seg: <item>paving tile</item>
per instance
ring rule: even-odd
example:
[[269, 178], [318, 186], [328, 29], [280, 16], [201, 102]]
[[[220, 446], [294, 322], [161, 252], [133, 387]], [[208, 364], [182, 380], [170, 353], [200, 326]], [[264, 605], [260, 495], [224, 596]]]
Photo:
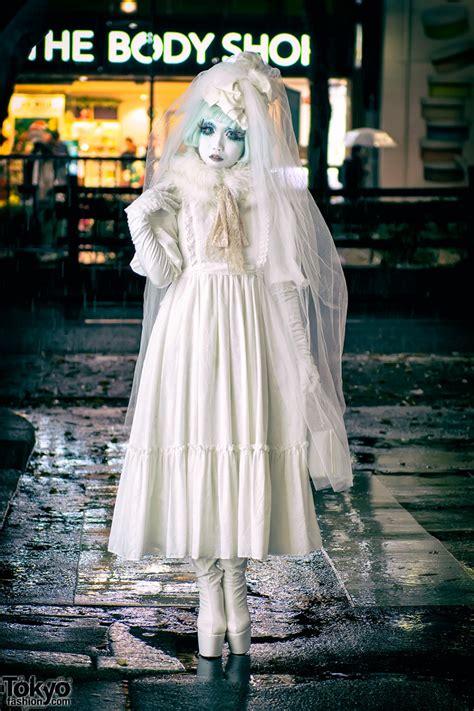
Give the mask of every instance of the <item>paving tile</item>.
[[12, 650], [31, 650], [85, 654], [95, 654], [100, 648], [104, 649], [107, 645], [108, 638], [107, 629], [99, 620], [75, 617], [68, 619], [50, 616], [47, 618], [36, 615], [32, 617], [21, 616], [17, 614], [14, 621], [6, 619], [0, 619], [0, 647]]
[[184, 671], [184, 666], [179, 660], [169, 655], [163, 650], [145, 643], [131, 634], [128, 626], [117, 621], [110, 628], [109, 633], [114, 659], [102, 658], [98, 660], [98, 669], [109, 668], [119, 666], [134, 672], [138, 671], [161, 672], [166, 673]]
[[273, 709], [303, 709], [309, 711], [327, 708], [336, 711], [342, 711], [348, 708], [349, 698], [351, 711], [401, 711], [466, 711], [467, 707], [461, 694], [457, 694], [449, 683], [429, 680], [411, 680], [402, 675], [395, 674], [356, 679], [345, 678], [308, 680], [291, 674], [273, 675], [252, 675], [252, 684], [230, 680], [226, 677], [218, 678], [217, 673], [211, 684], [206, 678], [195, 677], [187, 678], [133, 680], [130, 685], [130, 698], [133, 708], [138, 711], [152, 709], [171, 709], [187, 711], [190, 707], [216, 711], [248, 708], [257, 711], [269, 711]]
[[[443, 545], [420, 525], [409, 512], [404, 509], [376, 476], [363, 472], [356, 472], [354, 495], [350, 493], [341, 498], [336, 506], [333, 495], [329, 497], [329, 505], [327, 509], [324, 490], [316, 493], [316, 508], [320, 513], [319, 518], [324, 546], [333, 562], [353, 603], [357, 605], [407, 605], [472, 604], [474, 600], [474, 581], [467, 573], [465, 569]], [[371, 506], [372, 500], [380, 502], [381, 506]], [[402, 540], [406, 547], [397, 547]]]
[[129, 703], [127, 686], [122, 681], [88, 680], [78, 680], [73, 680], [72, 695], [72, 704], [67, 708], [73, 711], [96, 711], [99, 709], [102, 711], [126, 711], [130, 708]]
[[80, 676], [81, 674], [92, 670], [92, 661], [90, 657], [86, 655], [57, 652], [52, 651], [5, 649], [0, 649], [0, 664], [4, 670], [21, 668], [26, 669], [30, 672], [39, 671], [43, 671], [51, 674], [56, 671], [58, 675], [73, 673]]

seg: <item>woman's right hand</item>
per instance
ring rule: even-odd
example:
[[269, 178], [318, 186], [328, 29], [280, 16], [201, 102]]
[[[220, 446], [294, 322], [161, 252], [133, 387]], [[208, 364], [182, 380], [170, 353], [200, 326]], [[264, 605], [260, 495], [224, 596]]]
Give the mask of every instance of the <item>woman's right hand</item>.
[[[167, 286], [181, 271], [182, 258], [177, 241], [176, 228], [176, 213], [180, 206], [181, 202], [171, 190], [154, 187], [145, 191], [125, 209], [131, 236], [137, 255], [137, 259], [132, 260], [131, 266], [134, 270], [148, 277], [154, 285], [158, 287]], [[155, 218], [151, 221], [151, 214], [161, 210], [165, 211]], [[138, 260], [140, 271], [136, 268]]]
[[181, 200], [173, 192], [169, 190], [153, 187], [146, 190], [125, 209], [126, 215], [148, 215], [162, 209], [168, 212], [173, 213], [177, 212], [181, 205]]

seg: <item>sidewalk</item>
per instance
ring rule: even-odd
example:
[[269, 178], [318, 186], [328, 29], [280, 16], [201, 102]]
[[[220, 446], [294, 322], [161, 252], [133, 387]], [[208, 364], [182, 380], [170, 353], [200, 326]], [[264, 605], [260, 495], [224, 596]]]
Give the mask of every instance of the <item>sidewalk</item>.
[[125, 447], [123, 421], [135, 357], [122, 353], [23, 354], [3, 357], [0, 402], [31, 421], [37, 437], [33, 453], [12, 498], [1, 536], [0, 561], [0, 661], [4, 673], [36, 674], [38, 678], [73, 677], [73, 708], [82, 709], [286, 709], [472, 709], [469, 656], [470, 611], [474, 595], [472, 532], [472, 387], [472, 356], [467, 352], [435, 354], [368, 353], [356, 348], [344, 356], [343, 373], [348, 406], [346, 417], [356, 477], [352, 490], [337, 494], [328, 490], [314, 494], [325, 549], [302, 558], [271, 557], [266, 563], [250, 560], [247, 579], [253, 627], [250, 660], [224, 656], [225, 679], [220, 662], [198, 665], [196, 632], [197, 590], [189, 561], [152, 558], [126, 563], [107, 552], [107, 538]]

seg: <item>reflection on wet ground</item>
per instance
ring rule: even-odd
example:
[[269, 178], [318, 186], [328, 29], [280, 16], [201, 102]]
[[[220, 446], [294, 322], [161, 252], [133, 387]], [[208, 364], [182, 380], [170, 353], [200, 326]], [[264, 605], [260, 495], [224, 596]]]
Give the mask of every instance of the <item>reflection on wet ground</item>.
[[[101, 376], [111, 361], [75, 356], [76, 377], [47, 360], [43, 363], [42, 392], [34, 404], [25, 406], [37, 373], [31, 361], [23, 367], [33, 369], [30, 381], [18, 364], [11, 381], [3, 384], [2, 402], [18, 400], [16, 410], [35, 426], [37, 445], [12, 501], [1, 536], [0, 625], [2, 667], [50, 678], [60, 673], [74, 677], [75, 709], [213, 708], [444, 709], [471, 709], [467, 666], [473, 592], [472, 549], [464, 536], [472, 524], [469, 494], [472, 489], [472, 441], [470, 409], [452, 406], [457, 394], [442, 407], [434, 381], [418, 403], [380, 405], [367, 383], [346, 415], [356, 472], [355, 487], [346, 493], [323, 491], [313, 494], [325, 548], [304, 557], [270, 557], [266, 562], [250, 561], [247, 578], [253, 626], [251, 655], [241, 659], [225, 652], [223, 659], [210, 663], [196, 656], [197, 590], [189, 561], [148, 557], [136, 562], [122, 561], [105, 549], [126, 442], [123, 429], [124, 397], [130, 383], [130, 361], [114, 362], [114, 375]], [[354, 380], [362, 357], [345, 366]], [[382, 381], [381, 369], [394, 365], [370, 366]], [[413, 389], [414, 382], [403, 382], [403, 388]]]

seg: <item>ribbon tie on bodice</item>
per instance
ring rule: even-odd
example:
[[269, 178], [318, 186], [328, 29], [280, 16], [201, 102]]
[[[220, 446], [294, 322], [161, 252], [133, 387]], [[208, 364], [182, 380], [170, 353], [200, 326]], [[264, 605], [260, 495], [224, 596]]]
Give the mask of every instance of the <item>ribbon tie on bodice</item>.
[[217, 207], [216, 216], [207, 241], [206, 253], [209, 258], [221, 261], [226, 259], [231, 270], [244, 271], [243, 246], [250, 246], [244, 231], [237, 202], [232, 193], [226, 185], [220, 185], [217, 189]]

